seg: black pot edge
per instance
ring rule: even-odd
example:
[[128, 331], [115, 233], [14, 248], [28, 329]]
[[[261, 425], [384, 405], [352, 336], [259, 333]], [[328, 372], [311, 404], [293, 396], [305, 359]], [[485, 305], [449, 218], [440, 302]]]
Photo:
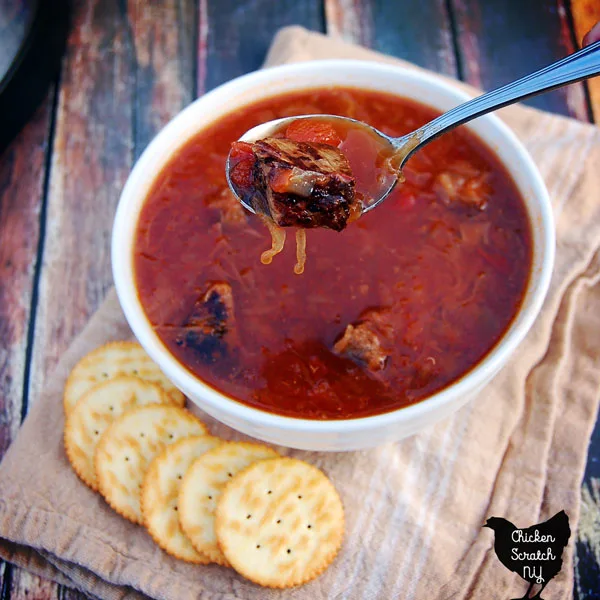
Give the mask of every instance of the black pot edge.
[[44, 98], [50, 84], [57, 78], [66, 45], [69, 26], [70, 0], [43, 0], [37, 3], [36, 11], [25, 41], [14, 61], [13, 65], [0, 84], [0, 155], [32, 116]]

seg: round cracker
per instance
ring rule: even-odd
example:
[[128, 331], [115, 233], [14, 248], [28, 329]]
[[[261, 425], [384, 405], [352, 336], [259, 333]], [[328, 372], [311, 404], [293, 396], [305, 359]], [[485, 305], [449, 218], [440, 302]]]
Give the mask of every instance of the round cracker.
[[196, 550], [181, 529], [178, 516], [178, 497], [183, 477], [191, 465], [199, 456], [223, 443], [220, 438], [209, 436], [194, 436], [182, 439], [167, 448], [152, 461], [144, 480], [141, 496], [141, 505], [145, 526], [154, 540], [163, 550], [179, 559], [198, 564], [209, 564], [210, 559]]
[[276, 451], [262, 444], [243, 442], [227, 442], [207, 452], [195, 461], [184, 476], [179, 495], [179, 518], [182, 529], [196, 550], [208, 556], [212, 561], [222, 565], [228, 564], [217, 543], [214, 526], [215, 513], [218, 500], [225, 486], [234, 475], [257, 461], [273, 458], [279, 456]]
[[167, 378], [137, 342], [120, 341], [108, 343], [94, 350], [81, 359], [71, 372], [66, 382], [63, 399], [64, 411], [68, 415], [81, 397], [95, 385], [121, 374], [134, 375], [144, 380], [159, 384], [168, 394], [176, 405], [183, 406], [185, 402], [185, 397]]
[[205, 435], [207, 431], [205, 426], [190, 412], [178, 406], [155, 404], [131, 409], [113, 422], [103, 435], [97, 447], [95, 455], [95, 467], [99, 491], [114, 510], [132, 522], [142, 524], [142, 518], [140, 502], [140, 492], [144, 477], [153, 458], [167, 446], [185, 437], [193, 435]]
[[344, 511], [339, 495], [330, 481], [319, 469], [300, 460], [286, 457], [263, 461], [250, 466], [229, 482], [219, 499], [216, 515], [216, 533], [220, 547], [231, 566], [247, 579], [264, 586], [284, 588], [302, 584], [316, 577], [328, 567], [337, 554], [342, 542], [344, 526]]
[[132, 407], [153, 404], [172, 404], [171, 397], [157, 384], [140, 379], [134, 376], [121, 375], [95, 386], [85, 393], [67, 417], [64, 434], [64, 443], [67, 456], [74, 470], [81, 480], [93, 490], [97, 490], [94, 456], [97, 445], [103, 434], [114, 421]]

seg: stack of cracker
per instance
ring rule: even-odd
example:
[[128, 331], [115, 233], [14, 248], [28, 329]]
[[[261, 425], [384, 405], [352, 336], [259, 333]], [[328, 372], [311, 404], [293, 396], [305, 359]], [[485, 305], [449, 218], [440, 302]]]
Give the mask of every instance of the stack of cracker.
[[283, 588], [307, 583], [324, 571], [337, 555], [343, 538], [344, 518], [342, 503], [333, 485], [319, 469], [303, 461], [280, 456], [274, 449], [261, 444], [245, 442], [227, 442], [209, 434], [205, 425], [193, 414], [184, 408], [185, 398], [167, 379], [138, 344], [131, 342], [111, 342], [91, 352], [76, 365], [68, 379], [64, 395], [65, 423], [64, 442], [68, 459], [80, 479], [93, 490], [98, 491], [116, 512], [134, 523], [144, 525], [155, 542], [166, 552], [182, 560], [198, 564], [214, 563], [232, 567], [247, 579], [264, 586]]

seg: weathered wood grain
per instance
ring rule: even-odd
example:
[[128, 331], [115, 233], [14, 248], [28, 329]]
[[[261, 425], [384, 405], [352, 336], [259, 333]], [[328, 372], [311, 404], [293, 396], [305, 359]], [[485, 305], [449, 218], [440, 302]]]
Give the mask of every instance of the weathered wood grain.
[[[50, 93], [31, 121], [0, 157], [0, 460], [16, 434], [21, 422], [30, 315], [40, 234], [40, 222], [52, 99], [54, 94]], [[0, 568], [0, 590], [11, 567]]]
[[[25, 385], [29, 404], [34, 403], [42, 388], [45, 377], [69, 342], [98, 303], [109, 284], [107, 234], [116, 194], [116, 186], [125, 176], [131, 160], [131, 64], [126, 31], [122, 24], [124, 19], [114, 18], [119, 12], [116, 2], [74, 2], [74, 19], [64, 66], [56, 118], [56, 132], [52, 152], [50, 183], [47, 199], [46, 235], [42, 255], [38, 302], [32, 309], [31, 317], [35, 319], [30, 376]], [[9, 594], [10, 600], [55, 598], [60, 587], [17, 569], [13, 569]]]
[[[576, 41], [579, 47], [581, 47], [582, 39], [600, 19], [600, 2], [597, 0], [571, 0], [571, 12], [575, 29]], [[589, 93], [591, 108], [595, 122], [600, 124], [600, 78], [596, 77], [587, 81], [586, 83]]]
[[9, 592], [8, 590], [10, 586], [11, 569], [11, 565], [3, 561], [0, 561], [0, 599], [5, 600], [5, 597], [8, 598]]
[[0, 157], [0, 400], [0, 458], [4, 453], [20, 427], [21, 419], [28, 327], [40, 235], [40, 213], [42, 205], [50, 111], [52, 93], [33, 119]]
[[[28, 572], [24, 570], [12, 567], [10, 586], [6, 600], [52, 600], [57, 597], [60, 586], [50, 581]], [[84, 600], [85, 596], [81, 595], [77, 600]]]
[[578, 558], [575, 571], [575, 589], [579, 600], [592, 600], [600, 588], [600, 478], [594, 477], [584, 484], [582, 490], [582, 499], [580, 521], [577, 533], [577, 552]]
[[47, 228], [42, 260], [42, 271], [37, 308], [29, 395], [30, 403], [35, 403], [46, 376], [61, 354], [95, 309], [110, 286], [109, 236], [115, 205], [132, 163], [133, 149], [132, 132], [135, 79], [131, 37], [126, 17], [118, 0], [83, 0], [74, 4], [73, 25], [64, 62], [57, 113], [47, 204]]
[[[497, 87], [527, 74], [573, 52], [574, 46], [564, 0], [544, 0], [516, 3], [508, 0], [449, 0], [454, 12], [457, 31], [458, 46], [465, 80], [472, 84], [487, 90]], [[579, 83], [531, 99], [526, 103], [538, 108], [574, 117], [584, 121], [589, 119], [583, 84]]]
[[348, 41], [361, 44], [374, 49], [412, 62], [418, 65], [452, 76], [459, 75], [453, 40], [452, 24], [445, 0], [420, 0], [416, 2], [406, 2], [401, 4], [384, 0], [325, 0], [326, 27], [329, 34], [339, 36]]
[[75, 590], [71, 589], [61, 586], [58, 591], [57, 600], [88, 600], [88, 598], [82, 593]]
[[[35, 331], [29, 395], [31, 403], [37, 398], [47, 375], [61, 354], [97, 307], [112, 283], [110, 264], [110, 235], [114, 213], [119, 195], [133, 163], [136, 141], [141, 147], [151, 135], [186, 103], [191, 96], [189, 73], [166, 95], [164, 90], [172, 80], [172, 75], [180, 47], [188, 65], [194, 54], [190, 34], [187, 38], [187, 48], [172, 40], [181, 24], [177, 13], [186, 3], [177, 1], [153, 2], [151, 8], [140, 1], [127, 11], [118, 0], [82, 0], [75, 4], [72, 32], [64, 65], [56, 121], [56, 133], [52, 155], [48, 203], [47, 230]], [[136, 70], [136, 50], [141, 56], [141, 70]], [[140, 87], [139, 104], [136, 110], [137, 81]], [[161, 25], [153, 29], [153, 19]], [[177, 52], [169, 53], [169, 48], [177, 48]], [[155, 11], [154, 17], [145, 10]]]
[[590, 445], [591, 453], [582, 490], [580, 521], [576, 535], [576, 547], [577, 559], [574, 566], [575, 600], [592, 600], [597, 598], [597, 593], [600, 588], [600, 477], [591, 476], [593, 472], [597, 473], [600, 469], [596, 448], [599, 448], [600, 436], [597, 431]]
[[201, 94], [232, 78], [257, 69], [261, 66], [273, 37], [279, 28], [289, 25], [300, 25], [316, 31], [324, 31], [324, 20], [322, 0], [279, 0], [275, 3], [271, 0], [199, 0], [198, 35], [197, 94]]
[[[112, 283], [110, 267], [110, 230], [118, 197], [134, 160], [157, 130], [193, 97], [194, 34], [194, 0], [167, 0], [150, 4], [140, 0], [126, 5], [118, 0], [81, 0], [74, 4], [73, 25], [62, 75], [47, 201], [47, 231], [43, 250], [28, 394], [30, 404], [35, 403], [47, 376], [60, 356], [97, 307]], [[58, 587], [13, 570], [10, 599], [57, 597]], [[62, 596], [80, 597], [77, 593], [61, 591]]]
[[135, 80], [134, 143], [134, 155], [136, 159], [154, 136], [174, 115], [191, 102], [194, 97], [195, 81], [195, 70], [196, 4], [195, 0], [157, 0], [149, 3], [145, 0], [129, 1], [128, 14], [134, 44], [136, 65]]
[[372, 2], [363, 0], [324, 0], [325, 9], [326, 29], [329, 36], [340, 37], [346, 41], [355, 43], [369, 47], [373, 47], [373, 25]]

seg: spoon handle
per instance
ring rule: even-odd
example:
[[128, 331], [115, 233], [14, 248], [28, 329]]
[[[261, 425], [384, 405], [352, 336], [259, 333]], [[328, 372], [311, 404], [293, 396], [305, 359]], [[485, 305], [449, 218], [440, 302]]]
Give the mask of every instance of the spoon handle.
[[[480, 116], [508, 105], [546, 91], [585, 79], [600, 73], [600, 42], [596, 42], [544, 68], [513, 82], [477, 97], [454, 108], [428, 123], [409, 135], [414, 141], [411, 143], [402, 137], [399, 146], [403, 147], [407, 143], [414, 147], [405, 155], [402, 164], [418, 149], [427, 143], [451, 129]], [[415, 140], [419, 143], [414, 145]]]

